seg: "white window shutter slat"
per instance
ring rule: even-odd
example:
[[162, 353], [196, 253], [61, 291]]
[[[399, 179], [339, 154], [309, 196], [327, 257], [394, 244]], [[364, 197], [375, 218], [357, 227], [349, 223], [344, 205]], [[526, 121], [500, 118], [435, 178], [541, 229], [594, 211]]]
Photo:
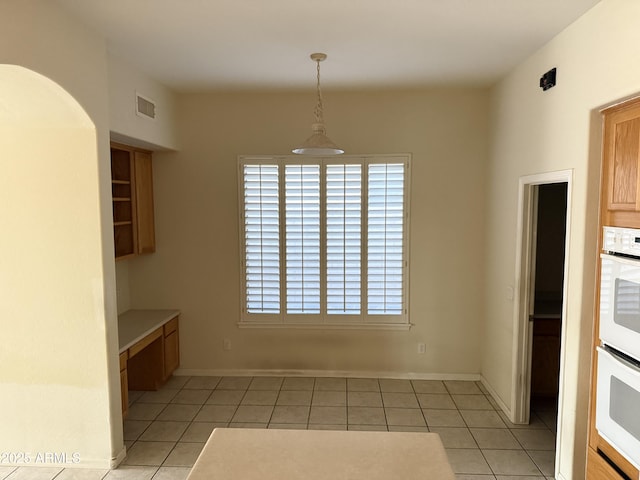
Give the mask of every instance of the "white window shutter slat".
[[280, 258], [279, 244], [278, 165], [244, 165], [244, 211], [245, 277], [246, 309], [248, 313], [269, 313], [276, 314], [280, 312]]
[[374, 315], [401, 315], [403, 308], [403, 282], [404, 254], [403, 250], [404, 236], [404, 164], [369, 164], [368, 169], [368, 186], [367, 209], [368, 214], [367, 251], [367, 313]]
[[285, 251], [286, 259], [286, 314], [320, 314], [320, 165], [285, 165]]
[[327, 264], [326, 268], [327, 284], [327, 315], [357, 315], [361, 314], [361, 277], [362, 187], [362, 166], [358, 164], [352, 165], [341, 165], [331, 164], [326, 166], [326, 240]]

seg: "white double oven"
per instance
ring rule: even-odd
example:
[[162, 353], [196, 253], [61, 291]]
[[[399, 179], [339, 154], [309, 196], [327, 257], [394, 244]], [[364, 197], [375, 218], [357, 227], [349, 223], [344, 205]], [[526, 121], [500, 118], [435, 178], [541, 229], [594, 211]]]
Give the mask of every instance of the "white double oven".
[[601, 343], [597, 350], [598, 359], [597, 376], [596, 427], [600, 435], [636, 467], [640, 469], [640, 230], [614, 227], [604, 227], [603, 250], [601, 261], [599, 333]]

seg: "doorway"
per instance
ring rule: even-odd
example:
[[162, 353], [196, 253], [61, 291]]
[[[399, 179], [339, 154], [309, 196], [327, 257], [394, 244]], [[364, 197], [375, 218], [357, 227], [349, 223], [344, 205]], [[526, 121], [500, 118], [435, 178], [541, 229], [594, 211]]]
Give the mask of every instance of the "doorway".
[[[533, 408], [538, 408], [537, 402], [541, 399], [552, 405], [549, 421], [554, 431], [557, 425], [562, 425], [563, 376], [564, 370], [563, 360], [566, 341], [566, 312], [569, 230], [571, 211], [571, 187], [573, 179], [573, 170], [560, 171], [520, 177], [518, 193], [518, 214], [514, 303], [513, 356], [511, 410], [510, 420], [514, 423], [530, 423], [533, 394]], [[556, 445], [560, 444], [562, 431], [560, 427], [556, 433]], [[559, 452], [556, 447], [556, 469]]]
[[[559, 423], [558, 417], [561, 413], [562, 398], [563, 358], [565, 339], [566, 286], [570, 211], [572, 170], [520, 177], [519, 196], [516, 263], [516, 287], [514, 291], [514, 351], [511, 422], [525, 424], [532, 420], [541, 421], [540, 415], [553, 431]], [[557, 431], [556, 446], [562, 432]], [[539, 411], [532, 416], [532, 409]]]
[[531, 356], [530, 419], [532, 414], [553, 430], [557, 421], [557, 407], [559, 387], [560, 363], [560, 344], [562, 328], [562, 316], [567, 206], [567, 182], [536, 185], [534, 189], [534, 225], [532, 242], [534, 262], [530, 273], [532, 290], [529, 300], [529, 319], [532, 329]]

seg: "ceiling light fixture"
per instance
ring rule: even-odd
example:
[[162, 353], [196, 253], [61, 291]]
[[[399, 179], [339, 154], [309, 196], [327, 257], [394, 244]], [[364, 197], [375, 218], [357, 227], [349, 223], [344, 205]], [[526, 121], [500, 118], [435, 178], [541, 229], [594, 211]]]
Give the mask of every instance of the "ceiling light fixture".
[[312, 125], [313, 134], [299, 147], [292, 150], [293, 153], [298, 154], [315, 156], [334, 155], [344, 154], [344, 150], [336, 146], [326, 135], [326, 130], [323, 117], [323, 107], [322, 96], [320, 86], [320, 62], [326, 59], [327, 55], [323, 53], [314, 53], [309, 57], [317, 63], [317, 98], [318, 102], [314, 111], [315, 117], [315, 121]]

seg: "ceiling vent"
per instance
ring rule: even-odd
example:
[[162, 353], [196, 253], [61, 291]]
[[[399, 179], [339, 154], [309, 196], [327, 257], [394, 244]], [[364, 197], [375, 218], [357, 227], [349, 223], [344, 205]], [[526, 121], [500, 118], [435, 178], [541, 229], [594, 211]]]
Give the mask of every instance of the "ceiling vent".
[[136, 115], [144, 117], [151, 119], [155, 119], [156, 115], [156, 107], [155, 102], [148, 98], [136, 93]]

